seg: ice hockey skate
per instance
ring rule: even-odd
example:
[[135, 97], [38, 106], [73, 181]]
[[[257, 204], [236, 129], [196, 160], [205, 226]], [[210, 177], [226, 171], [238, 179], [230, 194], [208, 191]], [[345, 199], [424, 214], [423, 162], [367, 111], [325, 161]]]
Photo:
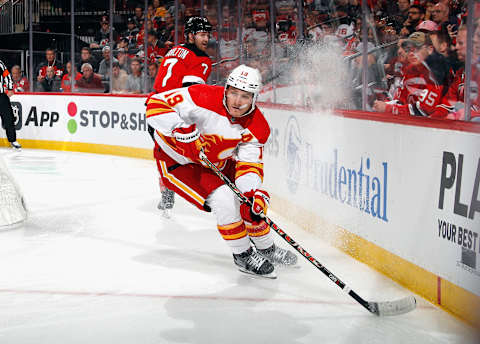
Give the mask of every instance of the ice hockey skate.
[[174, 206], [175, 194], [172, 190], [166, 189], [162, 191], [161, 192], [161, 199], [159, 203], [158, 204], [157, 208], [163, 211], [163, 216], [167, 218], [171, 218], [171, 214], [173, 206]]
[[10, 147], [11, 145], [12, 149], [17, 150], [21, 150], [22, 147], [21, 146], [17, 141], [12, 141], [14, 142], [10, 142]]
[[272, 246], [266, 249], [257, 249], [257, 252], [263, 257], [269, 260], [269, 262], [275, 266], [296, 267], [300, 267], [297, 264], [297, 257], [294, 253], [290, 251], [277, 246], [277, 245], [273, 244]]
[[274, 270], [274, 266], [265, 258], [258, 254], [253, 248], [249, 248], [248, 250], [240, 254], [233, 254], [234, 262], [237, 266], [240, 271], [249, 274], [260, 277], [273, 279], [277, 278], [276, 274]]

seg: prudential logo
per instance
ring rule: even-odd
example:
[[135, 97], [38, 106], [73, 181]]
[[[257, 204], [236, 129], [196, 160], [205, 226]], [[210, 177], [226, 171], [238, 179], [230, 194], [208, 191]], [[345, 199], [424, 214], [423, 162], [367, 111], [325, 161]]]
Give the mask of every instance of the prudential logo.
[[350, 151], [333, 146], [323, 146], [319, 144], [312, 144], [306, 141], [301, 132], [301, 127], [294, 115], [288, 121], [286, 128], [284, 148], [287, 170], [286, 182], [290, 192], [297, 193], [300, 187], [314, 191], [343, 204], [347, 205], [388, 223], [388, 162], [376, 162], [372, 154], [366, 153], [359, 156], [353, 155]]

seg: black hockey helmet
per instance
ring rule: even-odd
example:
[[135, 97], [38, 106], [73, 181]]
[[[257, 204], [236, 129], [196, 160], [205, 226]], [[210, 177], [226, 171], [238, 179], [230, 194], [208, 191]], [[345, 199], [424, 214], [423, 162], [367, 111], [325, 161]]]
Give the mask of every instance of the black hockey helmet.
[[199, 32], [210, 32], [212, 31], [212, 27], [211, 23], [206, 19], [208, 18], [198, 16], [195, 16], [188, 18], [185, 24], [185, 28], [184, 31], [185, 37], [187, 37], [189, 32], [195, 34]]

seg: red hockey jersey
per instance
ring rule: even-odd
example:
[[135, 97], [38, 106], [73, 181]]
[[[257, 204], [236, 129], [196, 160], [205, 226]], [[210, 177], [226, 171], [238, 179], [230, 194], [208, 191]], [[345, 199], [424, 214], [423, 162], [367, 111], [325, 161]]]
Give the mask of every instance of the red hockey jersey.
[[232, 118], [227, 112], [223, 104], [224, 87], [207, 85], [194, 85], [189, 87], [177, 89], [153, 95], [148, 99], [146, 113], [148, 125], [155, 129], [154, 138], [163, 151], [174, 160], [183, 165], [193, 162], [181, 154], [184, 153], [176, 147], [172, 131], [180, 127], [187, 127], [194, 123], [206, 142], [205, 152], [209, 160], [221, 168], [232, 158], [236, 163], [236, 172], [235, 179], [247, 174], [252, 174], [260, 185], [263, 178], [263, 147], [270, 134], [270, 128], [261, 111], [257, 107], [250, 115], [240, 118]]
[[184, 84], [201, 83], [206, 83], [211, 71], [212, 63], [208, 55], [191, 44], [186, 44], [172, 48], [165, 56], [162, 62], [156, 77], [154, 85], [154, 90], [158, 93], [184, 86]]
[[[442, 101], [436, 108], [431, 117], [436, 118], [442, 118], [460, 120], [464, 120], [464, 111], [455, 112], [455, 103], [464, 102], [464, 93], [465, 71], [463, 67], [456, 72], [455, 77], [446, 94], [442, 99]], [[480, 117], [480, 97], [478, 88], [480, 84], [480, 73], [476, 66], [472, 66], [470, 94], [471, 104], [471, 117]]]
[[395, 103], [387, 104], [386, 112], [398, 115], [429, 116], [433, 113], [437, 105], [441, 103], [442, 94], [444, 86], [438, 83], [434, 75], [425, 62], [420, 64], [407, 66], [404, 70], [404, 75], [400, 86], [397, 90], [394, 99]]

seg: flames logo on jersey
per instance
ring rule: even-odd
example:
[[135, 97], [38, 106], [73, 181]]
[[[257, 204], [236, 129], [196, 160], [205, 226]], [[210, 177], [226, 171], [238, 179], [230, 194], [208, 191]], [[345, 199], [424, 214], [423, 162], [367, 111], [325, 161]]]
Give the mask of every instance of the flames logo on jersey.
[[209, 160], [215, 163], [227, 159], [231, 157], [241, 139], [237, 139], [225, 138], [222, 136], [218, 135], [202, 134], [203, 140], [204, 138], [203, 148]]

